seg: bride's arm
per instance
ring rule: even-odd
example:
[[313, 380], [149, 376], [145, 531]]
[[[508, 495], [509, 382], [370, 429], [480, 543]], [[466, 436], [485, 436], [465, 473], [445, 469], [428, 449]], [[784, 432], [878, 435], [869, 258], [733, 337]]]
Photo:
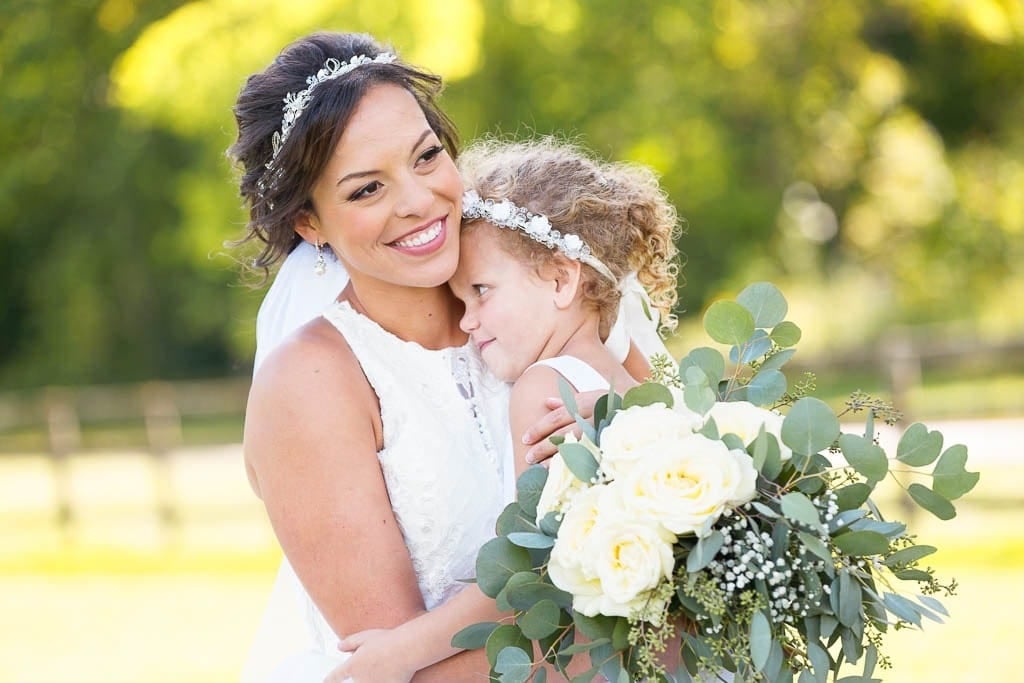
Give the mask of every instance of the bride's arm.
[[[323, 320], [309, 324], [267, 358], [254, 379], [247, 408], [244, 442], [247, 470], [257, 494], [262, 498], [275, 534], [301, 582], [335, 633], [345, 634], [371, 629], [394, 628], [425, 612], [424, 606], [406, 545], [393, 513], [377, 456], [380, 443], [379, 409], [376, 397], [343, 339]], [[489, 666], [482, 650], [453, 656], [415, 675], [416, 682], [486, 679]]]

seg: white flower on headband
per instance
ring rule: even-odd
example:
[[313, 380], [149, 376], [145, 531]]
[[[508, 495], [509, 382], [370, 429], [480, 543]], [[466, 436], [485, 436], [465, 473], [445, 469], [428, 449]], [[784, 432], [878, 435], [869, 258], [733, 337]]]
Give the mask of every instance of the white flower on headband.
[[506, 200], [504, 200], [493, 205], [491, 209], [491, 214], [495, 220], [500, 221], [506, 220], [512, 216], [515, 208], [513, 204]]
[[[552, 228], [549, 221], [546, 216], [540, 215], [534, 215], [527, 224], [526, 229], [531, 235], [543, 236], [549, 234]], [[567, 235], [564, 239], [568, 244], [568, 238], [573, 237], [582, 244], [578, 237], [574, 235]]]
[[552, 228], [549, 219], [541, 214], [535, 214], [522, 207], [516, 205], [507, 199], [498, 200], [482, 199], [476, 191], [470, 190], [463, 195], [462, 215], [466, 219], [482, 219], [502, 228], [516, 229], [532, 239], [552, 249], [556, 249], [567, 257], [588, 265], [612, 282], [617, 284], [618, 280], [607, 266], [592, 254], [590, 249], [577, 234], [563, 234]]
[[578, 236], [573, 234], [563, 235], [563, 242], [567, 250], [571, 252], [577, 252], [581, 251], [584, 245], [583, 240]]

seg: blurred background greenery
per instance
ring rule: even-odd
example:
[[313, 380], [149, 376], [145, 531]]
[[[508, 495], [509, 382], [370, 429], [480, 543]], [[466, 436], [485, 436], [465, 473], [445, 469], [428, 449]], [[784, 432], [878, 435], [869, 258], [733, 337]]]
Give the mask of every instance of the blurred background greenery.
[[[288, 40], [319, 28], [369, 31], [447, 80], [444, 104], [467, 141], [484, 133], [569, 135], [609, 158], [638, 160], [656, 167], [686, 223], [678, 350], [697, 340], [700, 315], [709, 302], [756, 279], [780, 284], [804, 333], [800, 352], [830, 398], [857, 388], [894, 394], [904, 411], [924, 419], [1014, 422], [1024, 411], [1024, 179], [1024, 5], [1018, 0], [362, 0], [5, 0], [0, 7], [0, 567], [0, 606], [6, 615], [0, 650], [17, 680], [94, 680], [232, 680], [254, 626], [278, 555], [255, 500], [246, 490], [237, 451], [261, 290], [246, 287], [237, 264], [247, 256], [223, 245], [241, 234], [244, 218], [225, 151], [233, 137], [232, 103], [246, 75], [265, 66]], [[1016, 482], [1024, 480], [1008, 437], [989, 443], [976, 508], [964, 515], [943, 561], [980, 591], [956, 604], [968, 613], [903, 648], [900, 661], [926, 667], [887, 680], [981, 680], [1003, 643], [984, 636], [980, 602], [1005, 602], [1024, 559]], [[921, 655], [932, 643], [949, 653], [970, 637], [983, 653], [950, 670]], [[108, 645], [123, 639], [151, 658], [110, 669]], [[72, 435], [56, 464], [39, 454], [55, 449], [54, 432]], [[962, 434], [1012, 434], [984, 426]], [[130, 449], [141, 446], [158, 454], [148, 460]]]

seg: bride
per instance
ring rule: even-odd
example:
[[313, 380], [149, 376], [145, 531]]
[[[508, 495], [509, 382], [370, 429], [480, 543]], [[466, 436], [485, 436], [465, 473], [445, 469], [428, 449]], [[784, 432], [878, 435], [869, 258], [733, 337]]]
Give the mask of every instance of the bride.
[[[320, 681], [339, 662], [338, 636], [372, 628], [392, 628], [451, 599], [473, 575], [477, 549], [493, 536], [495, 519], [514, 490], [507, 416], [508, 387], [488, 375], [460, 326], [461, 305], [445, 284], [458, 263], [462, 186], [453, 162], [456, 132], [435, 101], [440, 79], [401, 61], [366, 35], [317, 33], [288, 45], [271, 65], [248, 79], [234, 106], [239, 136], [229, 152], [241, 168], [240, 192], [250, 210], [246, 239], [263, 245], [256, 265], [269, 266], [288, 255], [259, 313], [257, 366], [247, 407], [244, 440], [246, 471], [253, 489], [262, 500], [285, 557], [243, 675], [243, 681]], [[414, 682], [476, 680], [490, 671], [483, 651], [450, 651], [452, 656], [415, 674]], [[630, 351], [632, 369], [644, 364], [623, 326], [646, 317], [630, 313], [612, 338], [623, 358]], [[532, 431], [549, 431], [569, 423], [563, 409]], [[664, 348], [650, 322], [643, 337], [649, 354]], [[435, 634], [442, 649], [452, 634]]]

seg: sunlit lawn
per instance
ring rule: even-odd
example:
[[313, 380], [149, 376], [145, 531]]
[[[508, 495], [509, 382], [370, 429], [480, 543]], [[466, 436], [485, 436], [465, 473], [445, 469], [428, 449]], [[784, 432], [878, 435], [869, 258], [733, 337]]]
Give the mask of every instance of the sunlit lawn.
[[[154, 513], [146, 468], [135, 459], [100, 458], [80, 464], [73, 489], [83, 513], [66, 537], [53, 525], [48, 499], [37, 500], [50, 472], [36, 461], [0, 459], [0, 672], [4, 683], [135, 683], [209, 683], [235, 680], [262, 611], [279, 557], [257, 502], [246, 489], [236, 453], [219, 452], [210, 457], [184, 459], [171, 477], [179, 497], [184, 497], [178, 531], [168, 534]], [[925, 631], [902, 631], [888, 639], [893, 670], [879, 673], [888, 682], [958, 682], [1015, 680], [1019, 632], [1017, 616], [1024, 613], [1024, 530], [1021, 526], [1020, 484], [1024, 484], [1024, 466], [999, 460], [981, 464], [982, 481], [973, 505], [964, 504], [956, 521], [945, 525], [918, 517], [921, 539], [942, 547], [933, 564], [944, 578], [956, 577], [960, 593], [945, 601], [952, 615], [947, 624], [926, 623]]]

